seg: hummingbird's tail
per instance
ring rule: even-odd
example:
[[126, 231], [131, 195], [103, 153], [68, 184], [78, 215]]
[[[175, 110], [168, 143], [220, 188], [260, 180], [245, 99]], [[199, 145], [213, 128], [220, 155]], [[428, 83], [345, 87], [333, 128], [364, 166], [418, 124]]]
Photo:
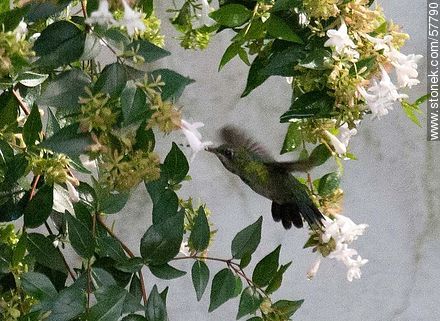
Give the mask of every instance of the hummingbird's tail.
[[322, 219], [324, 219], [323, 215], [315, 205], [311, 201], [310, 204], [300, 202], [299, 204], [294, 202], [279, 204], [275, 202], [272, 202], [272, 213], [273, 219], [277, 222], [281, 221], [285, 229], [290, 229], [293, 225], [298, 228], [303, 228], [303, 218], [308, 223], [310, 227], [314, 229], [322, 227]]

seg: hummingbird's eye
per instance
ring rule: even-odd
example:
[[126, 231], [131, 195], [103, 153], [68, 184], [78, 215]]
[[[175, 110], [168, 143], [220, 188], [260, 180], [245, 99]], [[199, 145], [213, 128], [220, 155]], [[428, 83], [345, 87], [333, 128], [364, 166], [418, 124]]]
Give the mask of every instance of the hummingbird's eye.
[[225, 149], [224, 152], [224, 156], [229, 159], [232, 159], [234, 155], [234, 151], [233, 150], [228, 148], [229, 149]]

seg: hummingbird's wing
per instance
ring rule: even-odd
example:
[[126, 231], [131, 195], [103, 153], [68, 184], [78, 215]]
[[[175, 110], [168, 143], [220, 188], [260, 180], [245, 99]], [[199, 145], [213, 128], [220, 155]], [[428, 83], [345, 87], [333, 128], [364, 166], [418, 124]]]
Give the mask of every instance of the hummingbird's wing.
[[229, 145], [235, 148], [243, 147], [253, 154], [259, 157], [262, 161], [267, 162], [274, 162], [273, 158], [263, 145], [255, 141], [242, 130], [240, 128], [230, 125], [223, 127], [220, 131], [220, 136], [222, 140], [225, 144]]
[[301, 160], [286, 162], [265, 162], [266, 165], [271, 166], [278, 169], [287, 171], [288, 172], [307, 172], [313, 168], [314, 167], [311, 162], [307, 159], [303, 160]]

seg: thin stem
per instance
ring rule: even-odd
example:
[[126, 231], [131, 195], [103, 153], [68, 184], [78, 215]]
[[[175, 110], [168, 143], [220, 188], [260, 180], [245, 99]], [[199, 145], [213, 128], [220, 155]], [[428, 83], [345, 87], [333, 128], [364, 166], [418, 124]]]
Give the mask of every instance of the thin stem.
[[81, 1], [81, 7], [84, 18], [87, 18], [87, 14], [86, 5], [85, 1], [81, 0], [80, 3]]
[[[116, 236], [114, 232], [108, 227], [102, 219], [102, 217], [98, 215], [97, 217], [97, 221], [107, 232], [107, 233], [120, 243], [120, 244], [129, 257], [130, 257], [132, 258], [136, 256], [134, 254], [122, 240]], [[145, 305], [147, 304], [147, 297], [145, 285], [142, 271], [140, 269], [138, 273], [138, 274], [140, 281], [143, 300]]]
[[[91, 266], [91, 258], [89, 258], [87, 262], [87, 305], [86, 307], [88, 315], [90, 308], [91, 297], [92, 287]], [[94, 215], [92, 217], [92, 233], [94, 239], [96, 236], [96, 213], [94, 213]]]
[[26, 116], [30, 114], [30, 111], [28, 107], [21, 96], [18, 90], [15, 89], [17, 88], [13, 88], [12, 91], [13, 94], [17, 100], [21, 109], [22, 109]]

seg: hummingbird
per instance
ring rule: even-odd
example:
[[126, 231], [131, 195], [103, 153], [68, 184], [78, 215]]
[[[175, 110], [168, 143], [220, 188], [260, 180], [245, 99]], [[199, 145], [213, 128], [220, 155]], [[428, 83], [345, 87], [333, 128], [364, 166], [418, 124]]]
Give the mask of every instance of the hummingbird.
[[296, 179], [291, 173], [297, 171], [306, 172], [313, 167], [308, 159], [289, 162], [277, 162], [266, 150], [261, 144], [255, 141], [239, 128], [232, 126], [225, 126], [220, 131], [220, 136], [223, 143], [217, 147], [208, 147], [207, 150], [217, 156], [226, 169], [240, 177], [242, 181], [246, 184], [254, 191], [272, 201], [271, 211], [273, 219], [277, 222], [281, 221], [284, 228], [289, 229], [293, 226], [299, 228], [303, 228], [303, 218], [312, 229], [321, 228], [323, 216], [310, 197], [307, 191], [307, 187]]

